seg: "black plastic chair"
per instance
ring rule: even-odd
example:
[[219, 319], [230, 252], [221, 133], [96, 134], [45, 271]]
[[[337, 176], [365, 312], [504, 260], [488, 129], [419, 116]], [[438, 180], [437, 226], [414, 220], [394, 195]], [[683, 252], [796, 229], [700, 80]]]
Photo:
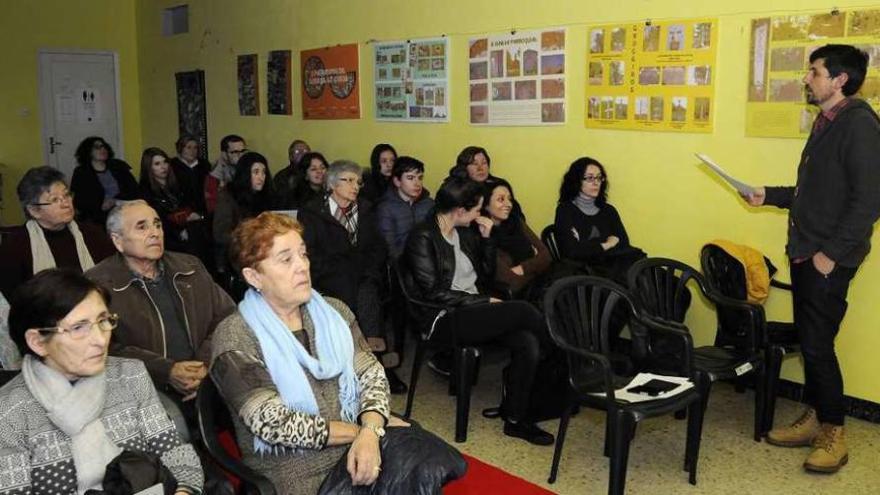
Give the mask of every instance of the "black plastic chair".
[[[712, 290], [726, 296], [752, 305], [754, 309], [749, 312], [723, 306], [718, 307], [718, 325], [730, 329], [719, 333], [721, 335], [741, 333], [740, 328], [750, 325], [756, 325], [763, 328], [767, 341], [764, 349], [767, 381], [765, 385], [766, 397], [762, 430], [764, 436], [773, 426], [779, 378], [783, 360], [788, 356], [795, 355], [799, 350], [797, 331], [792, 322], [767, 321], [762, 305], [747, 302], [746, 272], [741, 263], [717, 245], [705, 245], [701, 252], [701, 267], [708, 284]], [[770, 286], [791, 291], [791, 285], [771, 279]], [[771, 278], [776, 268], [766, 259]]]
[[556, 261], [561, 261], [561, 257], [556, 239], [555, 224], [549, 224], [541, 231], [541, 240], [545, 245], [550, 253], [553, 260]]
[[575, 276], [561, 279], [554, 283], [545, 295], [546, 319], [552, 340], [566, 353], [569, 365], [570, 407], [565, 408], [559, 426], [551, 469], [549, 483], [555, 483], [560, 458], [572, 407], [577, 404], [606, 410], [605, 454], [611, 458], [608, 494], [624, 494], [629, 445], [634, 436], [637, 424], [646, 418], [666, 415], [684, 408], [688, 410], [687, 436], [684, 468], [689, 474], [689, 482], [695, 485], [703, 417], [699, 385], [671, 397], [643, 402], [629, 403], [614, 399], [614, 391], [628, 384], [632, 377], [616, 375], [612, 367], [609, 334], [611, 316], [618, 305], [622, 305], [638, 321], [655, 331], [681, 341], [686, 359], [677, 375], [684, 376], [690, 364], [691, 337], [687, 331], [642, 317], [628, 292], [624, 288], [609, 280], [592, 276]]
[[[646, 258], [635, 263], [628, 272], [628, 285], [639, 306], [649, 317], [687, 329], [683, 324], [691, 295], [688, 286], [691, 282], [718, 308], [735, 309], [748, 312], [755, 318], [754, 307], [741, 301], [726, 297], [711, 290], [699, 272], [685, 263], [665, 258]], [[760, 441], [763, 428], [766, 376], [763, 355], [766, 340], [762, 328], [752, 325], [740, 328], [734, 333], [729, 328], [718, 325], [716, 334], [716, 345], [698, 347], [693, 350], [693, 371], [704, 388], [701, 392], [704, 408], [707, 406], [711, 385], [719, 380], [732, 380], [749, 373], [754, 374], [756, 386], [754, 424], [754, 441]], [[641, 332], [637, 326], [632, 328], [635, 358], [645, 368], [661, 370], [678, 359], [677, 351], [670, 347], [665, 356], [659, 359], [654, 356], [646, 357], [638, 355], [650, 333]], [[658, 342], [653, 342], [654, 348], [658, 347]]]
[[[456, 309], [423, 300], [415, 295], [414, 284], [406, 263], [396, 263], [393, 270], [397, 275], [400, 288], [406, 300], [407, 314], [411, 329], [415, 330], [419, 338], [415, 353], [404, 415], [408, 419], [411, 415], [417, 383], [422, 365], [429, 351], [447, 350], [453, 353], [453, 367], [449, 385], [456, 395], [455, 441], [460, 443], [467, 441], [467, 431], [470, 406], [471, 390], [477, 371], [477, 362], [480, 351], [476, 346], [458, 346], [455, 337], [455, 332], [451, 332], [451, 339], [433, 339], [431, 333], [432, 328], [440, 318], [451, 318], [453, 328], [455, 328]], [[426, 316], [431, 314], [439, 315], [429, 320]]]
[[246, 465], [229, 453], [220, 442], [218, 435], [222, 432], [227, 431], [234, 435], [234, 427], [226, 406], [219, 394], [214, 382], [208, 376], [200, 385], [196, 399], [196, 404], [200, 431], [203, 444], [211, 457], [219, 466], [239, 479], [242, 484], [242, 492], [247, 494], [252, 493], [263, 495], [274, 495], [276, 491], [274, 486], [270, 480]]

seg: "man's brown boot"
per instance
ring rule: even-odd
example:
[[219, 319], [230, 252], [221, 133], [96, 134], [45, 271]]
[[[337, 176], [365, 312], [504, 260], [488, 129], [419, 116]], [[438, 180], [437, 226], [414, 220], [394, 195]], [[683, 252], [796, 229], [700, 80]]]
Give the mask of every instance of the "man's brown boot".
[[814, 441], [814, 449], [809, 455], [804, 463], [804, 468], [809, 471], [824, 473], [835, 473], [844, 465], [848, 462], [848, 452], [845, 440], [844, 427], [841, 425], [835, 425], [827, 423], [821, 423], [821, 431]]
[[768, 433], [766, 438], [767, 442], [773, 445], [785, 447], [793, 447], [810, 446], [821, 430], [815, 409], [810, 408], [805, 411], [803, 415], [787, 427], [775, 428]]

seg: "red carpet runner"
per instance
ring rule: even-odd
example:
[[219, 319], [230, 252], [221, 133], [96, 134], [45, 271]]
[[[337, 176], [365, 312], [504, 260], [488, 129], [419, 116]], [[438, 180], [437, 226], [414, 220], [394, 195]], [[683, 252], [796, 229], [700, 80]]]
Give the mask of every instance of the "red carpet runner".
[[468, 470], [464, 477], [445, 486], [443, 490], [444, 495], [492, 495], [496, 494], [509, 495], [552, 495], [552, 492], [516, 476], [510, 474], [498, 468], [473, 457], [463, 454], [468, 463]]

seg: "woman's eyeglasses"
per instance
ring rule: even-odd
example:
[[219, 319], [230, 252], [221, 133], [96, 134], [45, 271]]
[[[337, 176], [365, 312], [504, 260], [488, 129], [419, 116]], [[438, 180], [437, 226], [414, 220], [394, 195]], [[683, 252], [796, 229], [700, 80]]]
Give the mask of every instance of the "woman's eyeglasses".
[[63, 326], [36, 328], [37, 331], [43, 333], [57, 333], [61, 334], [66, 333], [74, 340], [80, 340], [86, 337], [90, 334], [93, 327], [97, 327], [102, 333], [108, 333], [117, 328], [120, 317], [116, 314], [112, 314], [104, 316], [93, 322], [89, 321], [82, 321], [68, 327]]
[[67, 201], [72, 201], [74, 197], [74, 193], [70, 191], [66, 191], [66, 192], [60, 195], [56, 196], [52, 196], [45, 202], [32, 203], [33, 206], [58, 206]]
[[595, 183], [599, 184], [603, 183], [605, 179], [603, 175], [587, 175], [582, 178], [585, 182], [591, 183]]

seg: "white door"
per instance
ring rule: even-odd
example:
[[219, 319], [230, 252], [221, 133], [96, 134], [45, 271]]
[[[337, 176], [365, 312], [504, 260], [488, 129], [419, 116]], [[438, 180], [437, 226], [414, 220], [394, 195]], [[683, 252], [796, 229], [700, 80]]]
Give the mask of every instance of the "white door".
[[117, 57], [112, 52], [94, 52], [43, 50], [39, 54], [39, 72], [42, 130], [44, 157], [45, 163], [55, 167], [65, 173], [69, 181], [76, 163], [74, 153], [78, 144], [86, 137], [99, 136], [112, 146], [117, 157], [122, 159], [121, 107], [119, 103]]

